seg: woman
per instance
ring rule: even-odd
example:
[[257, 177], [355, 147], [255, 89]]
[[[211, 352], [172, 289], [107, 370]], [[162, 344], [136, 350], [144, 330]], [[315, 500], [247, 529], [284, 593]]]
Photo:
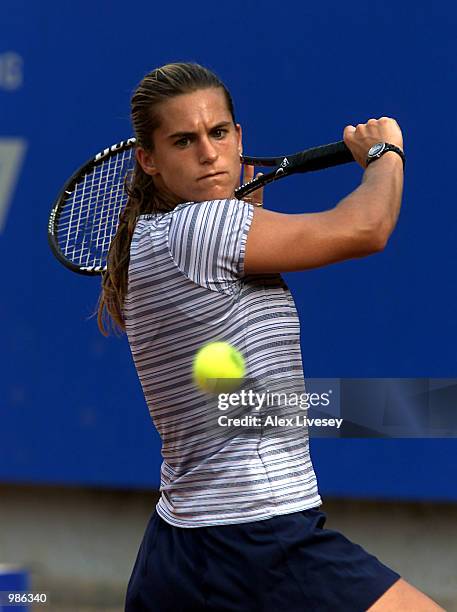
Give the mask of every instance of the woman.
[[[391, 151], [367, 167], [361, 185], [332, 210], [317, 214], [287, 215], [259, 209], [261, 194], [249, 202], [234, 199], [241, 171], [242, 135], [228, 90], [213, 73], [196, 64], [170, 64], [154, 70], [143, 79], [132, 98], [132, 118], [137, 140], [136, 163], [128, 203], [110, 249], [108, 273], [104, 277], [99, 313], [99, 327], [105, 334], [104, 311], [126, 332], [150, 413], [162, 439], [161, 496], [144, 535], [129, 584], [126, 600], [126, 611], [257, 610], [346, 610], [441, 609], [390, 569], [336, 531], [322, 529], [327, 516], [318, 509], [321, 503], [306, 436], [302, 428], [226, 430], [217, 425], [218, 404], [196, 387], [192, 379], [192, 361], [197, 350], [208, 341], [225, 340], [245, 356], [247, 378], [256, 390], [283, 386], [289, 390], [303, 384], [298, 317], [292, 297], [279, 273], [315, 267], [380, 251], [394, 228], [400, 208], [403, 176], [402, 159]], [[401, 130], [393, 119], [384, 118], [344, 129], [344, 139], [363, 169], [369, 147], [380, 140], [403, 147]], [[245, 168], [245, 179], [252, 178], [253, 168]]]

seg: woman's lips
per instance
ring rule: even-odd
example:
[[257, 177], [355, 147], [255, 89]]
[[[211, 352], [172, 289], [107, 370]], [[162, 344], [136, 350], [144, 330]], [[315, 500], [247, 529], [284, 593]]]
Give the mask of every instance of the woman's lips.
[[197, 180], [204, 180], [214, 178], [227, 173], [223, 171], [220, 172], [214, 173], [212, 173], [201, 177]]

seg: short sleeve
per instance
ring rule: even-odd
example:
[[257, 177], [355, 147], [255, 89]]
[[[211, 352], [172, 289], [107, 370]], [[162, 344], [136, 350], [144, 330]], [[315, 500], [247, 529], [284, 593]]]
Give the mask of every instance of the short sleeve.
[[171, 255], [182, 273], [194, 282], [204, 287], [224, 293], [232, 294], [240, 278], [244, 276], [244, 261], [247, 236], [253, 219], [253, 204], [234, 199], [190, 203], [182, 207], [173, 214], [169, 227], [168, 244]]

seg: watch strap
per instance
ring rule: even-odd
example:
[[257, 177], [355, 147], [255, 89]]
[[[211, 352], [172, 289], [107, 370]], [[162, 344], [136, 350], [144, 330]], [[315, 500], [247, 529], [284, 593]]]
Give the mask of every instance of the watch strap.
[[403, 170], [405, 167], [405, 156], [402, 150], [397, 146], [390, 143], [381, 143], [385, 146], [380, 152], [372, 156], [368, 156], [366, 162], [367, 166], [374, 161], [378, 159], [388, 151], [393, 151], [397, 153], [402, 158], [403, 166]]

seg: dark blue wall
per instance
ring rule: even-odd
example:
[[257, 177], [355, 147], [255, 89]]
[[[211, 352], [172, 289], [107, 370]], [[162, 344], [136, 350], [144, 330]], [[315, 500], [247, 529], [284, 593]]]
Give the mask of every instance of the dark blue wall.
[[[103, 147], [131, 135], [128, 99], [138, 80], [153, 67], [172, 60], [196, 60], [215, 70], [231, 88], [244, 132], [244, 151], [255, 154], [276, 154], [341, 139], [343, 127], [385, 115], [395, 117], [403, 129], [407, 164], [403, 207], [397, 229], [384, 252], [368, 258], [286, 276], [301, 315], [303, 356], [306, 375], [317, 377], [456, 377], [457, 332], [456, 302], [457, 224], [455, 176], [457, 5], [450, 1], [419, 7], [413, 1], [300, 3], [252, 2], [149, 3], [87, 2], [73, 3], [11, 2], [0, 19], [0, 195], [0, 210], [6, 214], [0, 240], [3, 280], [0, 307], [2, 326], [0, 425], [0, 480], [14, 482], [66, 483], [129, 487], [158, 486], [160, 458], [159, 439], [150, 421], [126, 341], [102, 337], [90, 315], [95, 308], [100, 280], [75, 276], [57, 264], [47, 246], [46, 228], [49, 209], [64, 180], [80, 163]], [[417, 499], [456, 499], [455, 470], [456, 440], [314, 440], [311, 446], [322, 494]], [[265, 207], [283, 212], [316, 211], [330, 208], [359, 184], [363, 171], [354, 164], [286, 181], [267, 189]], [[5, 194], [6, 166], [15, 151], [18, 180], [9, 203]]]

